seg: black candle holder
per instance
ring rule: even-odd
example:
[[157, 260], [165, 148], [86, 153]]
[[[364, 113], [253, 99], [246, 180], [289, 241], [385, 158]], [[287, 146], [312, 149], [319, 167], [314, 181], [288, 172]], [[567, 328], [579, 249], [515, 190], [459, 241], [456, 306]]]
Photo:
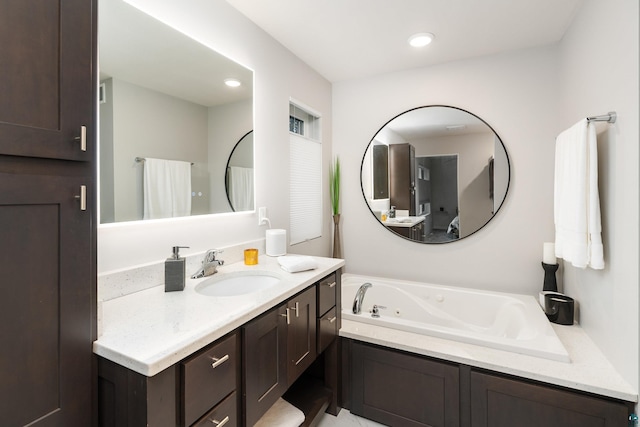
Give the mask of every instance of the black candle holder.
[[556, 274], [555, 274], [559, 267], [559, 264], [548, 264], [541, 262], [542, 266], [545, 272], [543, 286], [543, 291], [557, 292], [557, 285]]

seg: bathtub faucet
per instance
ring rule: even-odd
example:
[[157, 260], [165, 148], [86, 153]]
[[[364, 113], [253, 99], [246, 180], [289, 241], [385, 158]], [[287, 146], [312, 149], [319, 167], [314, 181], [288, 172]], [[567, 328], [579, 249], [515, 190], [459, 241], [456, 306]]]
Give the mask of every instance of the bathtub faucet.
[[356, 293], [353, 304], [353, 306], [352, 310], [353, 314], [360, 314], [361, 312], [363, 300], [367, 289], [373, 286], [372, 285], [372, 284], [367, 282], [360, 286], [360, 287]]

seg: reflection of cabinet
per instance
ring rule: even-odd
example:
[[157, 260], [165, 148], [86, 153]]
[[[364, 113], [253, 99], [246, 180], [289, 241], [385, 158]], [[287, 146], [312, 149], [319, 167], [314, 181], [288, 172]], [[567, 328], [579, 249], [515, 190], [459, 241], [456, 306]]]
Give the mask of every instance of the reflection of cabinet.
[[410, 216], [416, 216], [416, 175], [415, 152], [414, 147], [410, 144], [393, 144], [389, 145], [389, 151], [390, 189], [389, 194], [390, 200], [390, 204], [401, 210], [408, 210]]
[[392, 231], [400, 235], [413, 240], [421, 241], [423, 237], [423, 229], [425, 223], [421, 222], [411, 227], [400, 227], [388, 226]]
[[626, 425], [627, 418], [633, 407], [631, 403], [596, 396], [528, 380], [480, 371], [465, 365], [458, 365], [346, 339], [345, 354], [351, 370], [351, 382], [343, 388], [351, 399], [351, 412], [390, 425], [418, 426], [509, 427], [598, 427]]

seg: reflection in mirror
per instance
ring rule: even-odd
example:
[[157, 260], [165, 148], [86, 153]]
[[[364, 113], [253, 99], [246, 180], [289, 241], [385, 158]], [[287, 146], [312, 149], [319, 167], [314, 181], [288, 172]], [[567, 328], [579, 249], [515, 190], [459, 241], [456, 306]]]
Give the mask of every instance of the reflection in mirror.
[[[198, 215], [233, 211], [227, 200], [225, 183], [226, 163], [236, 143], [246, 130], [253, 128], [253, 72], [157, 20], [125, 2], [117, 0], [99, 2], [100, 130], [100, 223], [143, 220], [144, 197], [150, 197], [169, 205], [172, 189], [182, 194], [186, 191], [191, 201], [190, 215]], [[159, 160], [169, 168], [174, 160], [193, 164], [186, 173], [191, 176], [181, 180], [170, 180], [168, 174], [160, 173], [154, 175], [160, 182], [151, 182], [154, 176], [150, 167], [145, 171], [145, 162], [136, 162], [135, 157]], [[225, 85], [225, 79], [236, 78], [242, 85], [234, 88]], [[253, 184], [250, 203], [234, 210], [253, 210]], [[173, 217], [177, 214], [163, 212], [161, 217]], [[145, 196], [145, 178], [149, 186]]]
[[[412, 109], [399, 115], [387, 123], [375, 134], [366, 151], [362, 161], [361, 180], [363, 194], [372, 212], [386, 229], [405, 238], [422, 243], [443, 243], [455, 241], [475, 233], [492, 219], [504, 201], [508, 190], [510, 177], [510, 165], [506, 150], [501, 140], [491, 127], [478, 117], [462, 109], [446, 106], [429, 106]], [[389, 188], [385, 198], [384, 188]]]
[[254, 210], [254, 190], [253, 186], [254, 182], [253, 167], [253, 131], [250, 131], [242, 137], [234, 147], [227, 163], [225, 179], [227, 199], [232, 210], [237, 211]]

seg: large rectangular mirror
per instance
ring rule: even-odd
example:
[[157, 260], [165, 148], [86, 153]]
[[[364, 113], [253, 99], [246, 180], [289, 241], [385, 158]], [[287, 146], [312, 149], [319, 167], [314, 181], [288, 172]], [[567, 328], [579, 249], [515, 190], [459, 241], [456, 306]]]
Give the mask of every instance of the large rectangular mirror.
[[[100, 98], [99, 102], [100, 174], [100, 223], [105, 223], [219, 213], [254, 209], [253, 178], [253, 133], [248, 143], [245, 136], [253, 130], [253, 72], [150, 16], [121, 0], [99, 1], [99, 58]], [[245, 142], [242, 151], [249, 153], [240, 170], [235, 166], [234, 173], [242, 173], [232, 190], [226, 185], [230, 156], [241, 139]], [[226, 84], [231, 78], [241, 84], [235, 88]], [[239, 210], [230, 200], [245, 200]], [[232, 195], [227, 194], [227, 190], [238, 192]]]

